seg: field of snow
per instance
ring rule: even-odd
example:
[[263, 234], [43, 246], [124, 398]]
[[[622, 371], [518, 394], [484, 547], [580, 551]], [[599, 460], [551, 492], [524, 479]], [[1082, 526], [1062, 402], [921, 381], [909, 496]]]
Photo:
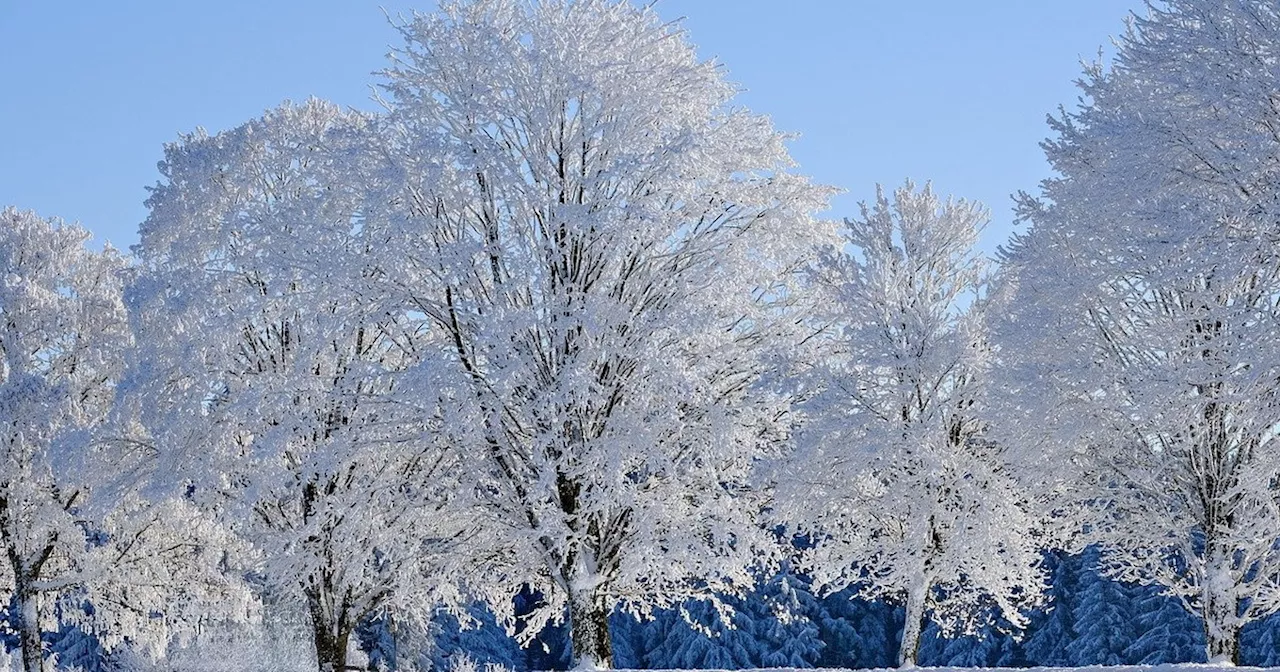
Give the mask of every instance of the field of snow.
[[[1280, 670], [1280, 668], [1271, 668], [1209, 664], [1168, 664], [1149, 666], [1098, 666], [1076, 667], [987, 668], [939, 667], [924, 667], [908, 668], [918, 672], [972, 672], [977, 669], [986, 672], [1248, 672], [1268, 670]], [[854, 670], [844, 670], [832, 668], [826, 668], [833, 672], [899, 672], [901, 668], [874, 668]], [[814, 672], [814, 668], [763, 668], [758, 672]], [[684, 670], [652, 670], [651, 672], [696, 672]], [[701, 671], [699, 672], [731, 672], [730, 671]], [[618, 670], [614, 672], [632, 672], [624, 670]]]

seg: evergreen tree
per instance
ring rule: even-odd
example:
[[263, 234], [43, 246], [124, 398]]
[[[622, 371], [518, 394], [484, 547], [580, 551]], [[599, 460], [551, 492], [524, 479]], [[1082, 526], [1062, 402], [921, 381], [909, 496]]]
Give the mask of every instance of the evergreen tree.
[[1123, 658], [1133, 664], [1152, 665], [1175, 663], [1205, 663], [1205, 643], [1201, 624], [1179, 604], [1176, 599], [1166, 595], [1156, 587], [1134, 587], [1137, 598], [1134, 603], [1137, 614], [1136, 622], [1141, 634], [1124, 652]]
[[643, 619], [625, 611], [617, 610], [610, 617], [610, 626], [615, 666], [619, 669], [647, 669], [645, 640], [646, 630], [654, 625], [653, 619]]
[[618, 619], [614, 623], [628, 623], [624, 638], [614, 637], [614, 646], [627, 653], [628, 661], [649, 669], [740, 669], [770, 667], [807, 668], [819, 665], [824, 645], [822, 630], [816, 621], [822, 611], [819, 601], [809, 592], [807, 581], [784, 567], [781, 573], [747, 596], [721, 598], [731, 612], [727, 622], [713, 602], [696, 600], [688, 601], [679, 609], [655, 611], [651, 621], [640, 623]]
[[758, 651], [753, 635], [758, 614], [749, 608], [750, 600], [725, 600], [733, 609], [732, 622], [727, 624], [713, 603], [706, 601], [692, 601], [684, 605], [680, 616], [688, 620], [676, 620], [666, 629], [661, 643], [654, 651], [656, 660], [661, 660], [671, 669], [716, 669], [733, 670], [757, 667]]
[[[558, 624], [553, 622], [540, 629], [536, 635], [524, 647], [523, 665], [517, 669], [538, 670], [554, 670], [565, 669], [569, 666], [570, 652], [568, 626], [562, 622]], [[526, 586], [514, 598], [514, 611], [517, 622], [517, 635], [527, 626], [529, 617], [545, 607], [545, 601], [542, 594]]]
[[393, 626], [390, 618], [385, 613], [377, 616], [364, 618], [358, 623], [355, 632], [360, 648], [368, 657], [371, 669], [394, 671], [398, 666], [398, 649]]
[[671, 669], [675, 667], [672, 661], [675, 648], [673, 638], [680, 636], [685, 625], [683, 618], [678, 609], [663, 609], [654, 611], [652, 620], [643, 625], [640, 648], [642, 655], [643, 667], [647, 669]]
[[1280, 615], [1273, 614], [1267, 618], [1251, 623], [1242, 630], [1242, 661], [1244, 665], [1264, 667], [1274, 667], [1280, 665]]
[[477, 603], [468, 607], [469, 622], [462, 622], [456, 617], [442, 610], [437, 613], [436, 622], [439, 628], [431, 656], [433, 668], [439, 670], [448, 669], [450, 660], [460, 655], [465, 655], [478, 664], [496, 664], [513, 669], [523, 669], [525, 662], [525, 655], [516, 642], [496, 620], [494, 616], [484, 605]]
[[59, 630], [46, 636], [49, 651], [56, 656], [58, 670], [76, 670], [80, 672], [104, 672], [109, 669], [107, 663], [108, 655], [98, 638], [76, 626], [64, 624]]
[[1007, 633], [996, 633], [996, 637], [993, 639], [994, 647], [988, 655], [991, 667], [1008, 667], [1019, 668], [1032, 666], [1027, 656], [1023, 643], [1019, 638]]
[[1081, 556], [1057, 552], [1047, 554], [1046, 565], [1052, 574], [1048, 593], [1050, 600], [1046, 608], [1033, 615], [1026, 640], [1023, 647], [1028, 663], [1032, 665], [1062, 667], [1071, 665], [1071, 659], [1066, 647], [1077, 637], [1073, 613], [1076, 607], [1079, 576], [1082, 570]]
[[856, 597], [854, 589], [845, 589], [829, 595], [819, 601], [814, 618], [819, 630], [819, 637], [825, 645], [815, 665], [825, 668], [877, 668], [893, 666], [897, 648], [895, 634], [901, 627], [894, 624], [894, 608], [883, 602], [866, 600]]
[[976, 634], [963, 634], [947, 637], [937, 625], [931, 623], [923, 632], [920, 651], [920, 663], [925, 666], [944, 667], [1024, 667], [1028, 666], [1021, 644], [1010, 634], [992, 625], [983, 626]]
[[936, 623], [930, 623], [923, 628], [920, 636], [920, 640], [918, 660], [921, 665], [929, 667], [946, 665], [945, 661], [946, 655], [945, 651], [947, 640], [942, 635], [941, 630]]
[[820, 658], [824, 645], [820, 637], [820, 630], [812, 619], [818, 610], [818, 602], [809, 591], [808, 581], [792, 573], [789, 568], [785, 568], [774, 580], [765, 586], [762, 605], [771, 608], [772, 613], [765, 613], [756, 622], [755, 638], [760, 651], [759, 667], [811, 668], [815, 666]]
[[987, 656], [988, 652], [985, 646], [985, 640], [981, 637], [969, 635], [962, 635], [954, 638], [936, 637], [935, 641], [938, 642], [936, 654], [937, 658], [927, 663], [922, 655], [922, 662], [928, 665], [952, 667], [988, 667]]
[[1120, 665], [1133, 663], [1126, 655], [1126, 650], [1137, 640], [1138, 630], [1132, 604], [1137, 592], [1135, 587], [1110, 579], [1102, 574], [1099, 567], [1099, 551], [1095, 546], [1085, 550], [1083, 561], [1085, 569], [1080, 576], [1078, 599], [1071, 612], [1078, 636], [1067, 645], [1068, 657], [1072, 666], [1105, 665]]

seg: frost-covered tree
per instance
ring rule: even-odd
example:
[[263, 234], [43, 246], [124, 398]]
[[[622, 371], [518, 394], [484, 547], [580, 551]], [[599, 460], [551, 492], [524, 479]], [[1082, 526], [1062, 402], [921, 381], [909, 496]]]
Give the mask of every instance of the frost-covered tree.
[[41, 605], [44, 584], [77, 571], [74, 564], [90, 541], [77, 515], [88, 485], [76, 476], [86, 476], [76, 463], [91, 447], [86, 433], [106, 421], [128, 336], [117, 275], [124, 267], [123, 257], [110, 250], [95, 255], [84, 246], [90, 235], [83, 229], [40, 218], [33, 213], [7, 209], [0, 213], [0, 355], [0, 417], [3, 423], [0, 433], [0, 532], [6, 556], [0, 582], [14, 598], [19, 624], [20, 647], [26, 671], [42, 670], [41, 620], [49, 618], [48, 605]]
[[1006, 257], [1018, 280], [1013, 309], [998, 338], [1013, 375], [1007, 424], [1037, 430], [1029, 440], [1052, 452], [1045, 462], [1062, 476], [1059, 504], [1104, 550], [1103, 562], [1116, 578], [1160, 585], [1203, 619], [1209, 660], [1237, 660], [1241, 626], [1280, 609], [1280, 516], [1276, 516], [1280, 361], [1280, 254], [1274, 228], [1280, 209], [1280, 112], [1275, 52], [1280, 46], [1280, 16], [1274, 3], [1249, 0], [1177, 0], [1152, 6], [1146, 16], [1134, 19], [1111, 68], [1091, 67], [1081, 85], [1087, 102], [1051, 122], [1057, 135], [1043, 145], [1059, 176], [1043, 183], [1040, 198], [1022, 197], [1020, 215], [1034, 226], [1011, 245]]
[[963, 201], [940, 201], [928, 186], [918, 192], [910, 182], [889, 197], [878, 189], [876, 203], [863, 206], [862, 217], [846, 221], [847, 250], [826, 257], [816, 276], [828, 299], [817, 316], [826, 326], [830, 350], [804, 378], [814, 389], [807, 408], [808, 424], [789, 477], [786, 515], [816, 540], [813, 569], [815, 580], [833, 590], [856, 584], [865, 596], [904, 602], [907, 612], [898, 663], [914, 665], [925, 620], [931, 616], [949, 633], [974, 631], [996, 612], [1016, 626], [1024, 622], [1021, 609], [1038, 596], [1042, 582], [1034, 513], [1002, 446], [985, 439], [979, 406], [990, 355], [979, 309], [972, 304], [985, 280], [984, 262], [973, 250], [988, 214], [980, 205]]
[[[320, 670], [344, 670], [352, 630], [362, 617], [389, 607], [412, 617], [455, 592], [449, 569], [469, 566], [460, 545], [488, 528], [480, 515], [456, 516], [459, 433], [452, 433], [455, 389], [447, 381], [433, 387], [419, 351], [429, 329], [423, 320], [381, 300], [386, 274], [374, 250], [385, 243], [385, 232], [367, 212], [379, 173], [368, 118], [316, 100], [300, 105], [285, 105], [239, 127], [213, 136], [198, 131], [168, 146], [161, 167], [165, 182], [154, 188], [136, 252], [141, 266], [129, 294], [138, 339], [148, 348], [133, 376], [138, 409], [170, 477], [252, 544], [263, 559], [256, 571], [275, 600], [299, 602], [310, 616]], [[402, 394], [403, 372], [411, 367], [419, 384], [413, 395]]]
[[[11, 208], [0, 211], [0, 542], [5, 558], [0, 565], [0, 589], [12, 600], [24, 670], [38, 672], [45, 667], [41, 631], [54, 631], [57, 612], [67, 621], [108, 626], [102, 638], [109, 647], [128, 637], [139, 646], [161, 647], [174, 626], [181, 625], [182, 601], [197, 602], [202, 588], [214, 588], [220, 583], [217, 533], [181, 499], [153, 504], [139, 496], [137, 487], [152, 464], [151, 455], [127, 437], [128, 429], [111, 426], [116, 390], [131, 341], [121, 295], [124, 258], [109, 247], [99, 253], [87, 249], [88, 231]], [[233, 602], [227, 593], [216, 598]]]
[[545, 597], [542, 620], [569, 617], [574, 660], [579, 664], [610, 664], [609, 612], [619, 605], [639, 611], [721, 591], [734, 594], [752, 581], [751, 565], [773, 554], [774, 537], [758, 522], [767, 492], [749, 486], [753, 465], [788, 439], [788, 400], [757, 383], [771, 371], [770, 352], [796, 339], [789, 309], [798, 269], [828, 237], [829, 228], [811, 220], [830, 192], [792, 174], [784, 139], [765, 119], [731, 105], [734, 92], [715, 63], [700, 62], [679, 31], [648, 9], [612, 0], [548, 1], [478, 0], [444, 3], [435, 15], [416, 17], [402, 28], [407, 43], [386, 75], [389, 113], [388, 151], [401, 179], [384, 204], [398, 228], [382, 249], [389, 280], [400, 284], [411, 312], [444, 337], [437, 345], [476, 410], [464, 439], [482, 492], [529, 583]]

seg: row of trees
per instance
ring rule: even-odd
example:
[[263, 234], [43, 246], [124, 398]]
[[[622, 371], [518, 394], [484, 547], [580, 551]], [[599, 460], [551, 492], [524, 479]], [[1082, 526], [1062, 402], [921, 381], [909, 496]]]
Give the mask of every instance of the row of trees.
[[[618, 611], [610, 617], [615, 666], [627, 669], [745, 669], [766, 667], [870, 669], [894, 666], [905, 616], [903, 606], [858, 598], [849, 590], [817, 596], [805, 576], [785, 570], [742, 597], [728, 597], [734, 612], [729, 622], [721, 619], [711, 604], [694, 599], [675, 609], [655, 610], [651, 619], [642, 620]], [[922, 631], [918, 661], [921, 666], [958, 667], [1084, 667], [1100, 665], [1149, 665], [1205, 661], [1204, 630], [1173, 596], [1163, 595], [1157, 586], [1140, 586], [1107, 578], [1097, 569], [1097, 548], [1078, 555], [1053, 554], [1045, 560], [1051, 569], [1050, 606], [1029, 612], [1027, 628], [1014, 632], [998, 625], [985, 627], [973, 634], [945, 637], [935, 622]], [[493, 664], [516, 672], [565, 668], [571, 659], [566, 628], [562, 625], [545, 628], [529, 645], [520, 645], [482, 604], [472, 604], [467, 611], [471, 622], [440, 612], [426, 631], [384, 615], [363, 620], [354, 631], [362, 653], [351, 656], [347, 663], [379, 670], [469, 670], [468, 660], [482, 670]], [[276, 614], [268, 623], [221, 628], [207, 633], [146, 670], [300, 672], [314, 668], [304, 630], [296, 623], [279, 622], [289, 614]], [[95, 672], [127, 669], [138, 660], [125, 649], [106, 653], [97, 638], [71, 625], [45, 636], [61, 668]], [[1273, 668], [1280, 660], [1280, 615], [1273, 615], [1242, 630], [1241, 664]], [[525, 613], [532, 605], [529, 593], [517, 598], [517, 613]]]
[[[705, 602], [686, 604], [692, 624], [677, 610], [657, 611], [653, 620], [639, 621], [622, 613], [614, 616], [615, 661], [620, 669], [740, 669], [770, 667], [870, 669], [895, 665], [905, 616], [904, 605], [858, 598], [854, 589], [816, 596], [809, 581], [794, 571], [783, 571], [734, 603], [733, 629], [726, 628]], [[943, 635], [943, 628], [934, 621], [923, 627], [918, 659], [919, 665], [946, 667], [1086, 667], [1100, 665], [1150, 665], [1205, 661], [1204, 632], [1176, 598], [1162, 594], [1159, 588], [1111, 580], [1098, 570], [1099, 552], [1093, 546], [1079, 555], [1051, 554], [1045, 559], [1050, 576], [1050, 605], [1029, 612], [1026, 628], [1013, 632], [1007, 623], [998, 623], [967, 634]], [[461, 633], [445, 632], [436, 640], [433, 654], [445, 667], [451, 656], [470, 655], [478, 662], [496, 662], [517, 670], [551, 669], [564, 665], [563, 632], [545, 631], [538, 639], [547, 646], [521, 649], [498, 628], [487, 625]], [[1280, 661], [1275, 639], [1280, 633], [1280, 618], [1275, 615], [1252, 623], [1242, 634], [1241, 662], [1270, 668]], [[391, 648], [398, 640], [369, 637], [370, 649]], [[716, 634], [708, 638], [698, 627], [709, 628]]]
[[[56, 615], [102, 634], [107, 648], [123, 641], [155, 648], [215, 620], [252, 619], [261, 600], [305, 609], [320, 671], [344, 670], [355, 626], [374, 614], [425, 625], [442, 606], [461, 618], [477, 598], [527, 642], [551, 623], [568, 623], [574, 665], [612, 664], [611, 613], [645, 617], [698, 600], [724, 619], [751, 586], [790, 559], [818, 591], [899, 602], [904, 608], [898, 663], [915, 664], [927, 625], [950, 635], [1021, 625], [1045, 600], [1045, 550], [1096, 545], [1111, 576], [1161, 587], [1204, 623], [1208, 659], [1237, 661], [1241, 627], [1280, 608], [1280, 460], [1273, 454], [1280, 371], [1275, 196], [1280, 117], [1275, 101], [1280, 16], [1268, 1], [1171, 0], [1132, 22], [1112, 67], [1087, 70], [1081, 109], [1056, 117], [1046, 150], [1059, 176], [1018, 201], [1030, 229], [1013, 240], [997, 273], [974, 251], [987, 211], [908, 184], [868, 205], [840, 231], [816, 217], [834, 191], [795, 175], [781, 135], [764, 118], [732, 106], [733, 87], [651, 10], [612, 0], [458, 0], [400, 26], [405, 42], [383, 74], [384, 112], [366, 115], [318, 101], [283, 106], [226, 133], [190, 133], [168, 147], [133, 256], [86, 250], [84, 230], [6, 209], [0, 226], [0, 374], [0, 526], [26, 670], [43, 669], [41, 632]], [[537, 608], [515, 613], [518, 594], [538, 594]]]

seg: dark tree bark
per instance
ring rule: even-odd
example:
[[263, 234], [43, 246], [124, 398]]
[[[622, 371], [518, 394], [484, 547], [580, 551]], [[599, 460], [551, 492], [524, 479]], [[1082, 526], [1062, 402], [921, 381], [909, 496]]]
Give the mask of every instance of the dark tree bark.
[[347, 652], [350, 636], [354, 628], [354, 618], [346, 601], [324, 586], [313, 583], [305, 589], [312, 624], [314, 645], [316, 650], [317, 668], [319, 672], [343, 672], [347, 670]]
[[596, 591], [585, 591], [570, 595], [570, 632], [573, 664], [580, 667], [611, 669], [613, 665], [611, 639], [609, 629], [609, 611], [603, 596]]
[[[17, 603], [19, 615], [19, 645], [22, 657], [24, 672], [44, 672], [44, 658], [39, 619], [40, 615], [40, 594], [36, 585], [42, 569], [53, 553], [54, 549], [53, 540], [49, 540], [39, 554], [29, 562], [25, 561], [19, 550], [10, 543], [6, 551], [14, 579], [14, 596]], [[7, 502], [0, 498], [0, 514], [7, 514]]]
[[19, 640], [24, 672], [44, 672], [42, 639], [39, 624], [39, 594], [32, 586], [34, 578], [19, 566], [15, 568], [15, 594], [19, 611]]

